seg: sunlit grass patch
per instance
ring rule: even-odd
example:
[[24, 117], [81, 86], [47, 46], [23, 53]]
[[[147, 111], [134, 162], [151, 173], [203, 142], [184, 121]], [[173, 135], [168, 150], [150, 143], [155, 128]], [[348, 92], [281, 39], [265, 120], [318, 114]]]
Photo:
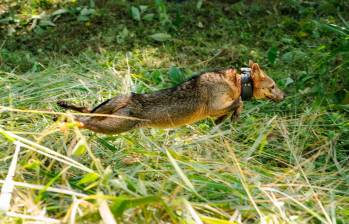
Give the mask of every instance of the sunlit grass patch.
[[[73, 152], [80, 139], [85, 135], [72, 129], [65, 134], [57, 132], [47, 134], [40, 140], [41, 144], [48, 144], [60, 150], [59, 153], [70, 155], [97, 172], [97, 176], [77, 172], [60, 162], [27, 151], [22, 154], [28, 162], [21, 164], [17, 172], [23, 174], [15, 178], [26, 186], [17, 190], [19, 194], [33, 183], [45, 187], [46, 191], [30, 190], [30, 198], [16, 197], [17, 202], [24, 204], [24, 208], [30, 204], [40, 202], [40, 208], [57, 217], [67, 217], [75, 202], [69, 195], [62, 193], [63, 189], [70, 189], [86, 195], [79, 202], [79, 213], [73, 213], [76, 220], [80, 216], [87, 220], [101, 219], [98, 210], [100, 193], [103, 192], [114, 215], [127, 222], [140, 222], [146, 218], [173, 221], [202, 219], [208, 222], [215, 220], [236, 221], [249, 219], [282, 221], [287, 222], [302, 222], [306, 218], [326, 222], [333, 218], [334, 200], [340, 198], [339, 202], [347, 200], [348, 194], [345, 188], [347, 183], [340, 179], [341, 164], [334, 165], [324, 161], [333, 160], [333, 154], [328, 147], [332, 140], [326, 137], [318, 138], [316, 131], [326, 120], [327, 114], [318, 113], [299, 114], [290, 119], [279, 118], [259, 119], [261, 123], [247, 124], [226, 124], [222, 127], [205, 131], [200, 130], [200, 124], [177, 130], [140, 130], [118, 136], [93, 136], [87, 144], [91, 151], [74, 156]], [[50, 193], [52, 186], [62, 190], [55, 193]], [[271, 121], [270, 125], [263, 128], [257, 126]], [[244, 140], [240, 141], [242, 133], [248, 133]], [[52, 206], [57, 200], [62, 201], [58, 206]], [[11, 143], [5, 143], [5, 147], [11, 148]], [[25, 211], [13, 208], [15, 213]], [[305, 144], [311, 147], [307, 150]]]

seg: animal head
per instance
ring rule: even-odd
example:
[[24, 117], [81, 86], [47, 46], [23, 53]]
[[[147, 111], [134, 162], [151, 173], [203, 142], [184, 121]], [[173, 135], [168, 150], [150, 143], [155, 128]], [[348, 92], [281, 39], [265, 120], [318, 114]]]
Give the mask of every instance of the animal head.
[[253, 81], [253, 97], [256, 99], [269, 99], [275, 101], [280, 101], [284, 99], [285, 94], [277, 87], [275, 82], [262, 70], [258, 64], [250, 60], [249, 62], [249, 66], [251, 69], [251, 77]]

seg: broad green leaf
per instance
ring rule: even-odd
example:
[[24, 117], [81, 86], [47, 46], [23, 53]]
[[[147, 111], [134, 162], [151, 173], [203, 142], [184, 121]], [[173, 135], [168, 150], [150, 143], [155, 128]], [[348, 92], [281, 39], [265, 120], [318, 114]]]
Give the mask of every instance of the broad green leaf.
[[150, 79], [156, 84], [158, 84], [162, 82], [163, 81], [162, 76], [162, 74], [160, 70], [155, 70], [151, 72], [150, 75]]
[[87, 148], [86, 143], [83, 141], [79, 141], [75, 146], [72, 152], [73, 155], [78, 157], [84, 154]]
[[275, 61], [277, 57], [277, 53], [278, 49], [276, 47], [271, 47], [268, 51], [267, 53], [268, 57], [269, 63], [274, 64]]
[[149, 36], [151, 38], [156, 41], [162, 42], [171, 39], [171, 35], [170, 35], [166, 33], [155, 33], [157, 34], [153, 34]]
[[13, 21], [13, 18], [9, 17], [1, 19], [0, 20], [0, 24], [8, 24], [9, 22]]
[[80, 13], [78, 17], [78, 21], [84, 22], [89, 20], [91, 16], [95, 14], [95, 10], [93, 9], [83, 8], [80, 12]]
[[83, 16], [93, 15], [95, 12], [95, 10], [93, 9], [89, 9], [85, 7], [86, 8], [84, 8], [80, 11], [80, 15]]
[[39, 25], [43, 27], [46, 26], [55, 26], [55, 24], [51, 21], [47, 19], [43, 20], [40, 20], [40, 21]]
[[89, 174], [85, 174], [83, 178], [77, 183], [80, 184], [86, 184], [91, 183], [95, 181], [99, 178], [99, 175], [95, 173], [87, 173]]
[[141, 20], [140, 13], [139, 9], [136, 7], [132, 6], [131, 9], [132, 18], [137, 21], [140, 21]]
[[159, 202], [161, 202], [162, 201], [160, 197], [154, 196], [149, 196], [137, 198], [133, 198], [125, 196], [119, 196], [114, 202], [111, 206], [112, 213], [117, 217], [121, 217], [122, 215], [127, 209], [134, 208], [152, 203]]
[[291, 77], [287, 77], [286, 81], [285, 86], [287, 86], [293, 83], [294, 83], [294, 81]]
[[60, 15], [70, 12], [66, 9], [63, 8], [59, 9], [55, 11], [51, 14], [53, 16]]
[[203, 1], [204, 0], [198, 0], [196, 4], [196, 8], [199, 9], [202, 7]]
[[154, 14], [152, 13], [147, 13], [149, 14], [145, 14], [143, 17], [143, 20], [147, 21], [151, 21], [154, 17]]
[[169, 70], [169, 75], [170, 79], [173, 83], [177, 84], [183, 81], [184, 80], [184, 76], [181, 70], [178, 68], [174, 66], [172, 66]]
[[203, 223], [212, 224], [238, 224], [238, 222], [237, 222], [226, 220], [210, 217], [202, 215], [200, 215], [201, 220], [205, 222]]

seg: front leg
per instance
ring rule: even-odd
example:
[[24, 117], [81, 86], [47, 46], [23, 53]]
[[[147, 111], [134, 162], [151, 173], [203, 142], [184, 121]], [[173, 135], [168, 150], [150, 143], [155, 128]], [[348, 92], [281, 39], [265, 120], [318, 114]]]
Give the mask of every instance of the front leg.
[[234, 101], [229, 107], [225, 109], [226, 111], [226, 113], [224, 115], [220, 116], [214, 121], [216, 125], [221, 123], [222, 122], [227, 118], [231, 116], [231, 119], [235, 121], [237, 119], [238, 119], [240, 113], [242, 109], [243, 104], [241, 98], [240, 96], [240, 98]]
[[224, 115], [223, 115], [214, 120], [215, 125], [219, 125], [221, 123], [227, 118], [231, 115], [230, 114], [226, 114]]
[[239, 120], [241, 112], [242, 112], [243, 108], [243, 102], [240, 96], [239, 101], [239, 106], [234, 110], [233, 111], [231, 118], [231, 120], [237, 122], [235, 121]]

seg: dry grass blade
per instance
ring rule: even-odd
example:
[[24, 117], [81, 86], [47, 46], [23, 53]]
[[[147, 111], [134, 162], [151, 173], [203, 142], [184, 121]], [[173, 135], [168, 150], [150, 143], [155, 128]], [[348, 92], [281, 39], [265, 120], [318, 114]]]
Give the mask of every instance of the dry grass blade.
[[5, 136], [9, 136], [14, 139], [16, 139], [21, 142], [22, 146], [35, 151], [39, 153], [41, 153], [49, 157], [60, 161], [61, 162], [66, 164], [77, 168], [89, 173], [93, 173], [95, 172], [91, 169], [87, 167], [68, 157], [58, 153], [48, 148], [38, 144], [32, 141], [19, 136], [12, 133], [4, 130], [0, 128], [0, 134], [2, 134]]
[[256, 150], [259, 145], [260, 145], [262, 141], [265, 136], [265, 134], [267, 131], [269, 127], [272, 123], [277, 117], [276, 115], [269, 120], [260, 132], [259, 135], [256, 139], [254, 143], [251, 147], [247, 153], [246, 158], [246, 160], [249, 160], [252, 155]]
[[14, 188], [13, 177], [14, 179], [18, 158], [21, 147], [21, 143], [17, 141], [14, 143], [16, 147], [13, 156], [6, 178], [3, 185], [1, 189], [0, 198], [0, 210], [6, 212], [9, 210], [12, 197], [12, 193]]
[[[62, 194], [74, 196], [79, 197], [86, 197], [89, 195], [81, 193], [72, 191], [67, 189], [63, 189], [59, 188], [49, 187], [42, 185], [33, 184], [21, 182], [13, 181], [14, 186], [16, 187], [32, 189], [39, 190], [44, 190], [48, 192], [52, 192]], [[1, 180], [0, 179], [0, 184], [3, 184], [7, 181]]]
[[[19, 214], [14, 212], [7, 212], [6, 215], [10, 217], [19, 218], [24, 221], [25, 220], [32, 220], [35, 222], [33, 223], [42, 224], [49, 224], [53, 223], [54, 224], [58, 224], [62, 223], [61, 221], [56, 219], [40, 216], [32, 216], [23, 214]], [[30, 223], [29, 221], [28, 223]]]
[[302, 203], [296, 199], [283, 192], [280, 191], [272, 188], [267, 188], [263, 187], [265, 188], [260, 188], [265, 191], [269, 191], [281, 194], [282, 195], [289, 199], [301, 207], [310, 214], [316, 218], [323, 223], [327, 223], [327, 220], [323, 219], [320, 215], [311, 209], [306, 206]]
[[322, 203], [319, 199], [318, 195], [310, 182], [299, 161], [298, 157], [293, 149], [292, 144], [289, 137], [288, 133], [285, 128], [284, 128], [282, 133], [284, 138], [286, 141], [287, 145], [293, 156], [297, 166], [296, 169], [300, 171], [309, 187], [312, 193], [314, 198], [318, 204], [326, 219], [326, 223], [332, 224], [332, 221], [324, 207]]
[[[94, 223], [113, 222], [112, 215], [118, 223], [203, 223], [207, 224], [276, 223], [288, 224], [349, 223], [348, 156], [349, 141], [348, 104], [348, 37], [341, 34], [349, 32], [343, 18], [349, 18], [348, 1], [233, 1], [231, 5], [223, 1], [87, 1], [41, 0], [31, 1], [5, 0], [5, 9], [0, 1], [0, 186], [6, 184], [6, 176], [13, 157], [15, 140], [22, 143], [15, 175], [9, 216], [0, 215], [0, 223]], [[100, 114], [70, 113], [60, 108], [56, 102], [60, 100], [87, 107], [100, 104], [108, 99], [127, 94], [144, 94], [172, 87], [194, 75], [213, 69], [245, 67], [249, 59], [256, 61], [288, 96], [280, 103], [267, 100], [245, 101], [240, 121], [232, 122], [227, 119], [217, 126], [210, 118], [186, 126], [170, 129], [143, 128], [116, 135], [105, 135], [78, 128], [74, 121], [75, 116], [97, 116], [133, 119], [138, 113], [126, 116]], [[159, 106], [157, 112], [170, 111], [183, 112], [190, 108], [180, 95], [176, 95], [179, 101], [165, 107]], [[167, 31], [173, 38], [162, 42], [156, 42], [148, 36]], [[221, 89], [209, 88], [205, 100], [220, 94]], [[194, 106], [203, 99], [199, 94], [189, 105]], [[52, 121], [57, 115], [68, 122]], [[139, 14], [135, 20], [131, 8]], [[339, 26], [327, 26], [328, 21]]]
[[187, 200], [183, 199], [183, 202], [185, 206], [189, 212], [189, 213], [193, 219], [196, 224], [203, 224], [202, 220], [200, 219], [200, 215], [198, 214], [197, 213], [195, 210]]
[[229, 151], [231, 153], [229, 153], [233, 161], [239, 172], [239, 174], [240, 180], [248, 196], [248, 197], [256, 211], [260, 217], [262, 220], [264, 216], [263, 214], [258, 207], [251, 193], [247, 184], [245, 176], [242, 169], [241, 168], [238, 159], [237, 159], [234, 151], [230, 145], [225, 141], [224, 142], [226, 147]]
[[108, 205], [106, 200], [102, 199], [98, 199], [99, 207], [99, 213], [101, 216], [104, 223], [105, 224], [115, 224], [117, 223], [113, 216], [113, 215]]

